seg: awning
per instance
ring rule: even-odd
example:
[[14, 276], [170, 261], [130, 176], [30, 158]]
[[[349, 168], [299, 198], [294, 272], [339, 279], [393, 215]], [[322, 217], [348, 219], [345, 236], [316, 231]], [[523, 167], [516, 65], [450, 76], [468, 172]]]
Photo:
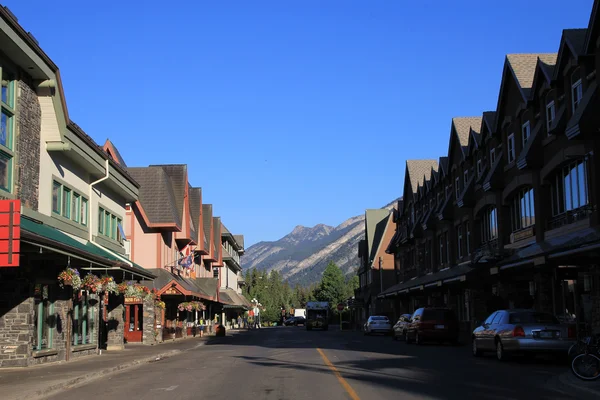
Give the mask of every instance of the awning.
[[141, 282], [144, 284], [157, 290], [159, 295], [177, 295], [190, 296], [200, 298], [205, 298], [196, 285], [189, 279], [178, 275], [162, 268], [149, 270], [156, 275], [156, 279], [153, 281]]
[[217, 301], [217, 291], [218, 283], [217, 278], [197, 278], [192, 280], [196, 287], [198, 287], [200, 293], [207, 299], [213, 301]]
[[554, 259], [554, 255], [573, 250], [579, 249], [583, 251], [587, 250], [586, 246], [600, 242], [600, 228], [587, 228], [585, 229], [572, 232], [562, 235], [553, 237], [539, 243], [534, 243], [528, 246], [521, 248], [508, 258], [499, 264], [500, 269], [506, 269], [512, 267], [533, 263], [534, 258], [542, 256], [547, 256]]
[[22, 215], [21, 222], [21, 241], [33, 245], [48, 249], [49, 250], [85, 261], [100, 267], [111, 269], [117, 267], [122, 270], [136, 274], [144, 278], [152, 279], [156, 276], [137, 264], [129, 265], [123, 260], [107, 251], [89, 242], [83, 243], [75, 239], [55, 228], [40, 222], [34, 221]]
[[380, 298], [397, 295], [402, 292], [407, 292], [411, 290], [422, 289], [426, 287], [441, 286], [446, 283], [461, 281], [466, 279], [466, 275], [475, 270], [476, 269], [468, 265], [459, 265], [454, 267], [439, 271], [435, 273], [418, 277], [409, 281], [403, 282], [391, 287], [377, 296]]
[[220, 301], [223, 305], [223, 308], [232, 309], [242, 309], [246, 310], [250, 308], [246, 301], [237, 293], [231, 289], [219, 289], [219, 297]]

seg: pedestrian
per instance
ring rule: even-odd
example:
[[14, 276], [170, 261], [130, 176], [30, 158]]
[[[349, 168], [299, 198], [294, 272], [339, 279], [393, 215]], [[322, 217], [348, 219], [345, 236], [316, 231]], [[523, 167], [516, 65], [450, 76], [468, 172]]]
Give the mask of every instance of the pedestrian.
[[242, 327], [242, 320], [241, 315], [238, 315], [237, 321], [238, 329], [241, 329]]
[[200, 333], [200, 337], [202, 338], [203, 337], [204, 327], [204, 321], [202, 318], [200, 321], [199, 329]]

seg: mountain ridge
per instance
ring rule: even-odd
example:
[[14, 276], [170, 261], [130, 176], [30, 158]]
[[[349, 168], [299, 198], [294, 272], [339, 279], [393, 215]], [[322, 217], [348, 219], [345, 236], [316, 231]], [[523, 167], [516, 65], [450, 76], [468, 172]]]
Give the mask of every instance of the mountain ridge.
[[[261, 241], [247, 248], [241, 259], [243, 269], [275, 270], [281, 273], [284, 279], [292, 285], [299, 284], [305, 286], [319, 281], [324, 270], [329, 261], [333, 261], [342, 269], [345, 274], [351, 274], [358, 266], [358, 242], [364, 238], [364, 222], [365, 216], [364, 214], [351, 217], [334, 227], [320, 223], [312, 227], [296, 225], [290, 233], [275, 241]], [[397, 203], [397, 199], [380, 208], [391, 210]]]

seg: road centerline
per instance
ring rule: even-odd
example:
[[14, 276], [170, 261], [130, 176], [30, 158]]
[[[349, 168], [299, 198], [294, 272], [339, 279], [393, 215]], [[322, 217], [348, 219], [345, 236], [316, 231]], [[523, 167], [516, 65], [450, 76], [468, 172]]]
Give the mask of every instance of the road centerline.
[[328, 358], [323, 351], [318, 347], [317, 350], [326, 364], [332, 371], [344, 389], [348, 394], [352, 400], [360, 400], [360, 397], [356, 393], [349, 383], [342, 377], [339, 371]]

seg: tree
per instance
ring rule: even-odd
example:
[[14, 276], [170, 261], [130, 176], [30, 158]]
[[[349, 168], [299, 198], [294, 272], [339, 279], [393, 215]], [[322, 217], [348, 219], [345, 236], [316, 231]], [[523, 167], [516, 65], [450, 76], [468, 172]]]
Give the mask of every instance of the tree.
[[332, 306], [346, 300], [347, 289], [347, 285], [342, 271], [334, 262], [330, 261], [324, 272], [319, 286], [315, 295], [318, 301], [328, 301]]

